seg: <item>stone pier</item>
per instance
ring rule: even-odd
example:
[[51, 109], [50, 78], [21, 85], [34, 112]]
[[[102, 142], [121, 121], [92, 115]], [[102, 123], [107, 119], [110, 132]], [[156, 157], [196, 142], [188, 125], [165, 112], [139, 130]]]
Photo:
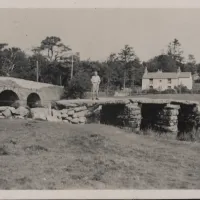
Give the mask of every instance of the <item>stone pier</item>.
[[155, 125], [159, 131], [164, 132], [168, 132], [177, 133], [178, 131], [178, 116], [180, 107], [179, 105], [175, 105], [169, 104], [165, 106], [164, 106], [162, 110], [157, 113], [157, 122], [156, 120]]

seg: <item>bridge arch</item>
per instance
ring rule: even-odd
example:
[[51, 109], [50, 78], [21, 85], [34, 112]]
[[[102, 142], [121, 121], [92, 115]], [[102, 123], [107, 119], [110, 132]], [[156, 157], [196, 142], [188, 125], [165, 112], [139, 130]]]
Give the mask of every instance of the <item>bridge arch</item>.
[[5, 89], [7, 90], [3, 90], [0, 94], [0, 106], [13, 106], [14, 108], [15, 104], [16, 102], [17, 104], [17, 100], [18, 102], [20, 98], [19, 97], [17, 93], [10, 89]]
[[38, 94], [34, 92], [32, 93], [30, 93], [27, 98], [27, 104], [30, 108], [39, 107], [41, 106], [41, 99], [39, 95], [40, 94]]

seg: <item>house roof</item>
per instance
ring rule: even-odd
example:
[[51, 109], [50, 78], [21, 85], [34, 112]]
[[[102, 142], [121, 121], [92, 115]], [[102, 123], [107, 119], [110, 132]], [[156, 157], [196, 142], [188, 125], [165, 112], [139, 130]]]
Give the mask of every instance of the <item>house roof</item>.
[[143, 79], [165, 79], [172, 78], [170, 79], [185, 78], [189, 78], [191, 76], [191, 72], [182, 72], [178, 73], [174, 72], [151, 72], [149, 73], [150, 72], [146, 73], [143, 75]]
[[181, 72], [179, 76], [179, 78], [189, 78], [191, 76], [191, 72]]

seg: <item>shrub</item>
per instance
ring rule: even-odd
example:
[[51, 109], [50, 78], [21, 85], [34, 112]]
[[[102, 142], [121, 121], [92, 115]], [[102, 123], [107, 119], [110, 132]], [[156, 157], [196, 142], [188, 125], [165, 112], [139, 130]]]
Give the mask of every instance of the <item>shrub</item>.
[[182, 94], [188, 93], [192, 93], [192, 91], [187, 88], [187, 87], [183, 85], [178, 85], [180, 86], [176, 86], [175, 88], [178, 94], [179, 93], [184, 93]]
[[113, 90], [109, 90], [107, 94], [107, 96], [112, 97], [115, 95], [115, 91]]
[[172, 89], [167, 89], [163, 91], [162, 90], [161, 94], [175, 94], [176, 92], [176, 90]]
[[150, 89], [145, 92], [148, 94], [158, 94], [160, 92], [158, 90], [154, 89]]
[[68, 82], [67, 83], [65, 86], [65, 90], [64, 94], [62, 98], [72, 99], [83, 98], [85, 97], [85, 93], [91, 88], [90, 78], [88, 74], [84, 72], [79, 72], [81, 73], [77, 73], [73, 78], [73, 79]]
[[200, 134], [199, 130], [192, 130], [191, 132], [185, 133], [187, 132], [180, 133], [177, 135], [177, 139], [183, 141], [198, 142], [200, 141]]

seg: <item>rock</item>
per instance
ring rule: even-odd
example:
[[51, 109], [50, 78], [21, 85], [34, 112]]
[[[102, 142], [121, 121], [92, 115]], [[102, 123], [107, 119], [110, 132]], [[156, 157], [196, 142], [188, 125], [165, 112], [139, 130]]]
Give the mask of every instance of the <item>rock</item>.
[[127, 109], [133, 111], [141, 110], [140, 106], [139, 108], [138, 105], [132, 104], [128, 104], [130, 105], [127, 105], [125, 109]]
[[19, 115], [14, 116], [15, 119], [24, 119], [24, 117]]
[[85, 111], [77, 112], [79, 113], [74, 113], [73, 118], [75, 118], [84, 117], [87, 113], [88, 111], [86, 109]]
[[196, 106], [196, 112], [200, 112], [200, 106]]
[[74, 108], [75, 113], [76, 112], [79, 112], [87, 109], [87, 107], [85, 106], [81, 106], [83, 107], [78, 107]]
[[64, 123], [71, 123], [67, 120], [63, 120]]
[[70, 121], [74, 118], [68, 116], [66, 119], [66, 120]]
[[68, 111], [67, 115], [68, 113], [68, 116], [73, 116], [74, 114], [74, 110], [69, 110], [71, 111]]
[[178, 119], [177, 115], [159, 115], [159, 119], [170, 121], [177, 120]]
[[94, 110], [91, 112], [95, 113], [99, 113], [101, 111], [102, 107], [103, 106], [99, 106]]
[[138, 110], [129, 110], [129, 115], [137, 115], [141, 114], [141, 110], [140, 109]]
[[62, 100], [54, 102], [56, 103], [57, 107], [61, 107], [68, 108], [77, 107], [77, 104], [69, 101], [70, 100]]
[[4, 111], [9, 107], [6, 106], [0, 106], [0, 112]]
[[165, 130], [165, 131], [172, 132], [177, 132], [178, 130], [178, 129], [177, 125], [173, 126], [162, 126], [161, 128]]
[[36, 120], [46, 120], [48, 115], [48, 109], [46, 108], [32, 108], [31, 111], [32, 118]]
[[18, 115], [23, 116], [23, 117], [28, 115], [29, 114], [29, 110], [21, 106], [15, 110], [15, 114]]
[[159, 112], [160, 116], [161, 115], [173, 116], [177, 116], [179, 113], [179, 111], [177, 110], [167, 110], [165, 109]]
[[78, 124], [79, 122], [79, 118], [74, 118], [70, 121], [74, 124]]
[[80, 117], [79, 119], [79, 123], [85, 123], [86, 121], [86, 117]]
[[56, 110], [52, 110], [52, 115], [58, 118], [59, 119], [61, 119], [62, 118], [61, 113], [60, 111]]
[[4, 119], [6, 118], [2, 115], [1, 117], [0, 115], [0, 119]]
[[128, 123], [129, 127], [134, 128], [138, 128], [139, 127], [139, 123], [137, 123], [134, 121], [129, 121]]
[[180, 109], [180, 105], [167, 104], [164, 108], [167, 109], [176, 109], [176, 110]]
[[59, 112], [61, 112], [61, 114], [67, 114], [69, 110], [70, 109], [63, 109]]
[[90, 111], [88, 111], [85, 116], [85, 117], [89, 117], [92, 116], [93, 113]]
[[61, 114], [61, 118], [63, 119], [67, 119], [68, 115], [69, 114], [63, 113], [65, 114]]
[[5, 118], [8, 118], [12, 116], [12, 114], [9, 108], [6, 109], [6, 110], [2, 112], [3, 116], [5, 116]]
[[48, 120], [46, 121], [53, 122], [61, 122], [62, 120], [58, 118], [56, 117], [58, 116], [52, 116], [48, 115], [46, 119]]
[[13, 107], [9, 107], [9, 109], [13, 115], [14, 114], [16, 113], [16, 109]]

